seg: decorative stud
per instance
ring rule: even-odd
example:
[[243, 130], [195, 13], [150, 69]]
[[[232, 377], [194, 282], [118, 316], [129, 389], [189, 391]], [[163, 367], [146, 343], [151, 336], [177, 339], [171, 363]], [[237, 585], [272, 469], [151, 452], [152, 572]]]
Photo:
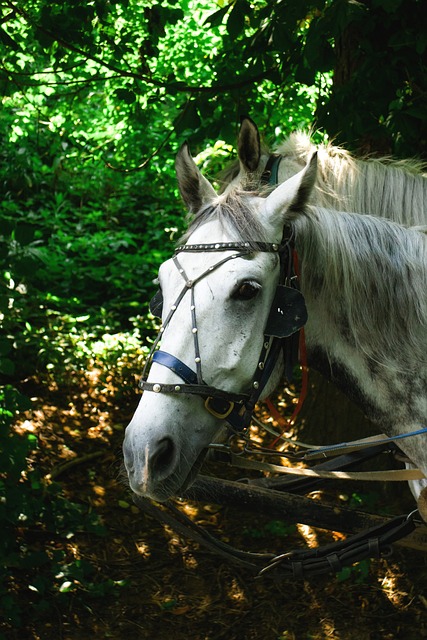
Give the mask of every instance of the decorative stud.
[[199, 331], [198, 330], [197, 327], [193, 327], [195, 328], [192, 328], [192, 333], [195, 334]]
[[261, 370], [265, 369], [264, 368], [264, 362], [260, 362], [258, 365], [258, 368]]
[[195, 310], [195, 305], [191, 305], [190, 310], [193, 311]]
[[196, 363], [200, 363], [201, 362], [201, 358], [200, 357], [196, 357], [195, 360]]
[[278, 249], [278, 245], [276, 244], [272, 244], [272, 247], [273, 251], [277, 251]]
[[253, 387], [254, 389], [258, 389], [259, 387], [259, 383], [256, 381], [253, 382]]
[[178, 308], [177, 307], [175, 304], [171, 306], [171, 310], [174, 311]]
[[176, 385], [174, 389], [176, 391], [174, 392], [179, 392], [181, 391], [181, 387], [178, 385]]
[[153, 387], [153, 391], [157, 393], [160, 393], [161, 391], [161, 385], [159, 384], [154, 384]]

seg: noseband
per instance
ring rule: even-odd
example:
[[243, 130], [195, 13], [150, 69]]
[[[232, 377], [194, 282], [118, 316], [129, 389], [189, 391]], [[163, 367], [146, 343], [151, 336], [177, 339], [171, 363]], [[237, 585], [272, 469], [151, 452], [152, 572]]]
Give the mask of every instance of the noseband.
[[[249, 426], [253, 410], [275, 367], [281, 350], [282, 339], [296, 332], [305, 324], [307, 318], [303, 297], [291, 282], [291, 255], [290, 238], [280, 244], [260, 242], [235, 242], [191, 245], [189, 244], [178, 246], [173, 256], [173, 262], [185, 283], [176, 300], [170, 309], [149, 354], [139, 386], [142, 390], [157, 393], [180, 393], [198, 395], [205, 399], [204, 406], [210, 414], [221, 420], [226, 420], [233, 430], [240, 432]], [[231, 393], [204, 383], [202, 373], [202, 362], [199, 345], [194, 289], [196, 284], [228, 261], [247, 256], [256, 252], [276, 253], [279, 257], [280, 271], [279, 282], [264, 333], [263, 345], [260, 354], [257, 367], [248, 393]], [[191, 297], [191, 315], [196, 371], [171, 354], [156, 349], [166, 328], [188, 290]], [[194, 279], [190, 281], [178, 258], [180, 252], [225, 252], [234, 251], [231, 255], [226, 256]], [[151, 383], [147, 381], [147, 372], [152, 362], [165, 366], [184, 381], [180, 384]], [[156, 315], [162, 310], [162, 298], [160, 289], [150, 304], [151, 311]]]

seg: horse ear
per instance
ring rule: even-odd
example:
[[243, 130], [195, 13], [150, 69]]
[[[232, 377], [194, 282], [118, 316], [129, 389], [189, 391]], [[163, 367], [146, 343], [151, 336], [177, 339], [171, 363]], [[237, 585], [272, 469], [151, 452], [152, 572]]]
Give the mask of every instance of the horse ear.
[[239, 159], [244, 170], [251, 172], [257, 171], [261, 156], [261, 148], [259, 131], [256, 125], [250, 117], [244, 116], [241, 121], [241, 125], [238, 140], [238, 153]]
[[317, 168], [317, 152], [315, 152], [304, 169], [287, 180], [274, 190], [265, 200], [265, 212], [269, 218], [279, 216], [288, 213], [290, 218], [294, 217], [296, 213], [302, 211], [309, 199], [316, 180]]
[[181, 147], [176, 158], [175, 165], [180, 193], [188, 209], [192, 212], [196, 212], [207, 202], [211, 201], [216, 197], [216, 193], [214, 189], [207, 179], [203, 177], [196, 165], [190, 153], [188, 144], [184, 143]]

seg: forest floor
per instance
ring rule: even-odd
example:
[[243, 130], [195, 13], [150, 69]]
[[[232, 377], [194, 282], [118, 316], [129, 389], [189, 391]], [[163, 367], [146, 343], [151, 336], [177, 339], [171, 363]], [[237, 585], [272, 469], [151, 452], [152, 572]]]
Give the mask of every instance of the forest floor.
[[[96, 593], [75, 579], [75, 591], [62, 599], [52, 593], [47, 611], [24, 620], [20, 629], [3, 628], [3, 637], [9, 640], [81, 640], [90, 639], [141, 640], [154, 638], [176, 640], [419, 640], [427, 637], [427, 558], [423, 553], [396, 546], [391, 558], [363, 562], [343, 574], [322, 576], [300, 581], [289, 579], [274, 583], [268, 576], [259, 579], [180, 536], [136, 509], [123, 477], [121, 447], [125, 427], [136, 405], [137, 397], [132, 393], [117, 397], [112, 379], [101, 385], [95, 370], [65, 384], [29, 383], [26, 392], [37, 399], [22, 428], [32, 429], [40, 439], [37, 463], [60, 484], [67, 499], [85, 505], [102, 518], [108, 534], [101, 537], [84, 533], [54, 543], [65, 548], [70, 557], [87, 560], [95, 570], [90, 584], [108, 582], [114, 588]], [[314, 545], [339, 538], [341, 534], [316, 530], [309, 527], [263, 518], [256, 513], [208, 504], [186, 502], [179, 505], [194, 520], [218, 537], [243, 550], [281, 553], [298, 547]], [[413, 508], [409, 492], [405, 488], [390, 510], [397, 514]], [[16, 580], [14, 589], [23, 606], [33, 595], [23, 581]], [[378, 493], [363, 497], [373, 512], [388, 498], [376, 487]], [[54, 544], [47, 536], [44, 545]]]

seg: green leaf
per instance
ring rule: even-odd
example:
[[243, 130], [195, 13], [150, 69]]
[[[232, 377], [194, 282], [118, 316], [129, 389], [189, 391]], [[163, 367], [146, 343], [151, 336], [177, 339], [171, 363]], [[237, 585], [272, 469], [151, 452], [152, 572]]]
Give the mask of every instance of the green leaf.
[[3, 356], [7, 355], [12, 350], [13, 346], [13, 340], [4, 336], [0, 336], [0, 357]]
[[15, 229], [14, 236], [17, 243], [23, 246], [30, 244], [34, 240], [35, 230], [35, 226], [24, 223], [18, 223]]
[[247, 4], [245, 0], [236, 0], [236, 1], [227, 21], [227, 30], [230, 36], [233, 40], [237, 38], [244, 29], [245, 23], [245, 16], [247, 8]]
[[21, 49], [17, 42], [11, 38], [7, 32], [1, 27], [0, 28], [0, 42], [7, 47], [11, 48], [15, 51], [19, 51]]
[[115, 94], [118, 100], [125, 103], [126, 104], [133, 104], [136, 100], [136, 96], [133, 90], [132, 90], [128, 88], [120, 88], [115, 91]]
[[1, 241], [0, 242], [0, 260], [3, 260], [7, 258], [9, 253], [9, 246], [7, 242]]
[[423, 31], [423, 32], [417, 34], [416, 37], [416, 51], [418, 55], [422, 55], [425, 51], [427, 46], [427, 31]]
[[27, 255], [16, 259], [14, 266], [14, 273], [20, 277], [26, 277], [34, 274], [36, 268], [38, 264], [38, 260], [32, 255]]
[[194, 100], [188, 104], [180, 114], [175, 118], [174, 123], [175, 132], [180, 133], [189, 129], [193, 130], [198, 128], [201, 123], [200, 117]]
[[15, 366], [13, 362], [8, 358], [2, 357], [0, 357], [0, 373], [4, 374], [9, 376], [14, 374], [15, 370]]
[[226, 5], [226, 6], [220, 9], [206, 18], [206, 19], [203, 24], [205, 24], [203, 25], [209, 24], [213, 27], [218, 26], [222, 24], [223, 18], [230, 9], [232, 5]]
[[402, 3], [402, 0], [373, 0], [373, 7], [379, 7], [383, 8], [385, 12], [391, 14], [395, 13]]

